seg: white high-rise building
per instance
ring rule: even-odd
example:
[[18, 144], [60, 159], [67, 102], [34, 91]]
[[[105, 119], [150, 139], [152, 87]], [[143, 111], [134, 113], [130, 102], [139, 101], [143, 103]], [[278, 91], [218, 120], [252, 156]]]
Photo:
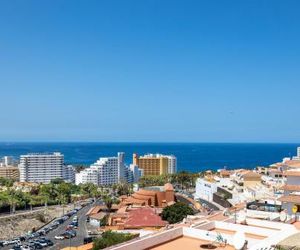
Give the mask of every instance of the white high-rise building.
[[101, 158], [96, 162], [89, 167], [80, 172], [76, 174], [75, 181], [76, 184], [92, 183], [96, 185], [108, 185], [118, 183], [124, 181], [130, 183], [136, 183], [143, 174], [142, 170], [138, 168], [138, 166], [131, 164], [130, 167], [126, 166], [124, 160], [126, 155], [122, 152], [119, 152], [117, 157], [105, 157]]
[[13, 158], [10, 156], [4, 156], [2, 159], [2, 165], [4, 166], [8, 166], [13, 165], [14, 161], [13, 163]]
[[72, 176], [71, 172], [72, 168], [64, 166], [64, 155], [58, 152], [51, 154], [40, 154], [32, 153], [34, 154], [21, 155], [20, 158], [19, 170], [20, 172], [20, 182], [28, 182], [47, 183], [51, 182], [51, 180], [59, 178], [62, 179]]
[[300, 160], [300, 147], [297, 147], [297, 156]]
[[67, 182], [74, 183], [75, 181], [75, 170], [73, 166], [71, 165], [64, 165], [63, 168], [63, 179]]
[[173, 155], [169, 155], [165, 156], [168, 158], [168, 172], [169, 174], [173, 174], [177, 172], [177, 158]]
[[78, 173], [76, 173], [75, 178], [75, 184], [77, 185], [87, 183], [92, 183], [96, 185], [98, 185], [98, 177], [99, 173], [98, 169], [94, 168], [87, 168], [82, 171]]
[[76, 184], [85, 183], [93, 183], [97, 185], [108, 185], [117, 183], [121, 181], [121, 180], [125, 180], [125, 168], [124, 159], [125, 155], [121, 152], [119, 152], [117, 157], [103, 157], [98, 160], [88, 168], [87, 168], [76, 175]]

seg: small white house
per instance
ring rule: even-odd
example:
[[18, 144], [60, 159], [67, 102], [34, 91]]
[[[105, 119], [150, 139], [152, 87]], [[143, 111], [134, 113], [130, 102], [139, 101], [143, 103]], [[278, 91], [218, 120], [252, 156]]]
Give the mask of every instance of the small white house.
[[212, 201], [213, 199], [213, 195], [216, 191], [217, 193], [217, 186], [216, 182], [212, 181], [209, 181], [203, 178], [198, 178], [196, 182], [196, 191], [194, 197], [196, 199], [200, 198], [208, 201]]

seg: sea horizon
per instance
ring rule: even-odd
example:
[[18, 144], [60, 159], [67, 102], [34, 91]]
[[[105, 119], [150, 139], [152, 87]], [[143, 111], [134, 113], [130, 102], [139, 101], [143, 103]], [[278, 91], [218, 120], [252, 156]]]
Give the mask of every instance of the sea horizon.
[[264, 143], [260, 142], [256, 143], [252, 142], [247, 143], [237, 142], [206, 142], [133, 142], [50, 142], [44, 141], [42, 142], [0, 142], [0, 158], [6, 155], [13, 156], [16, 160], [21, 154], [34, 153], [49, 153], [57, 151], [64, 154], [66, 164], [83, 165], [87, 166], [93, 163], [101, 157], [114, 156], [119, 152], [125, 152], [125, 160], [126, 164], [132, 163], [132, 154], [136, 153], [140, 155], [151, 153], [174, 154], [177, 158], [177, 165], [178, 171], [198, 172], [210, 169], [215, 170], [226, 167], [228, 169], [244, 168], [251, 169], [257, 166], [267, 166], [275, 162], [281, 161], [285, 157], [291, 157], [296, 155], [296, 150], [300, 143]]

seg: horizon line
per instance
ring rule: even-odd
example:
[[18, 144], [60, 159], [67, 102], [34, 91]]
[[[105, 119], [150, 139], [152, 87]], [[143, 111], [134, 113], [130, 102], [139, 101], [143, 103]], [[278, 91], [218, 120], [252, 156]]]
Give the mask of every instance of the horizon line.
[[69, 140], [63, 141], [54, 141], [56, 140], [51, 141], [45, 140], [23, 141], [15, 140], [17, 141], [1, 141], [0, 139], [0, 143], [92, 143], [101, 143], [105, 144], [110, 143], [118, 144], [131, 143], [152, 144], [204, 144], [300, 144], [300, 142], [276, 142], [268, 141], [262, 142], [256, 141], [258, 142], [252, 141], [254, 142], [248, 141], [249, 142], [245, 141], [238, 142], [232, 141], [234, 142], [227, 141], [221, 142], [223, 141], [210, 141], [212, 142], [206, 141], [155, 141], [88, 141], [90, 140], [84, 141], [79, 141], [81, 140], [75, 141], [67, 141]]

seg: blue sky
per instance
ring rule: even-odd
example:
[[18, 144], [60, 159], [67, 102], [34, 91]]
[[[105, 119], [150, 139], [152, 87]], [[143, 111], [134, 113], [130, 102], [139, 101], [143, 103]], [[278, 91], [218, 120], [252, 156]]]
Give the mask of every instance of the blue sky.
[[162, 0], [111, 1], [12, 1], [0, 1], [0, 78], [1, 104], [0, 141], [173, 141], [196, 142], [300, 142], [300, 28], [300, 1], [253, 0], [243, 1], [173, 1]]

